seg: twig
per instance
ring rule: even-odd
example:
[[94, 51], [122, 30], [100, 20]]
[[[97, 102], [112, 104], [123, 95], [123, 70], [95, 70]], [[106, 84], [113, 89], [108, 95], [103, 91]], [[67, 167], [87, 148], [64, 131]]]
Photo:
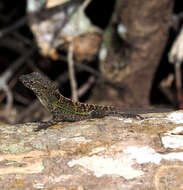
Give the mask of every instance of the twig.
[[125, 88], [124, 85], [123, 85], [120, 83], [115, 83], [111, 81], [103, 75], [103, 74], [96, 70], [91, 67], [79, 62], [75, 65], [77, 66], [81, 69], [90, 73], [94, 75], [95, 76], [96, 76], [108, 85], [115, 89], [116, 89], [120, 90]]
[[14, 92], [14, 100], [15, 100], [27, 106], [28, 105], [30, 104], [31, 100], [30, 100], [23, 95], [25, 94], [21, 94], [17, 92]]
[[13, 102], [13, 96], [11, 91], [9, 87], [7, 86], [9, 85], [5, 85], [5, 86], [4, 90], [7, 98], [7, 102], [5, 111], [7, 116], [8, 116], [9, 112], [10, 114], [10, 109], [12, 108]]
[[0, 37], [2, 37], [6, 35], [14, 30], [15, 30], [20, 27], [24, 25], [26, 23], [27, 19], [26, 15], [25, 17], [22, 18], [9, 27], [4, 29], [0, 31]]
[[[0, 90], [3, 90], [4, 91], [6, 96], [7, 96], [7, 102], [6, 109], [7, 113], [8, 113], [9, 113], [10, 109], [12, 105], [13, 100], [13, 96], [11, 91], [9, 87], [8, 86], [8, 82], [9, 80], [17, 69], [27, 60], [27, 58], [31, 56], [34, 51], [33, 49], [31, 50], [26, 52], [25, 55], [21, 57], [17, 60], [10, 66], [9, 67], [5, 72], [0, 75]], [[9, 114], [6, 115], [9, 116], [7, 115]]]
[[103, 77], [101, 73], [98, 71], [87, 65], [80, 62], [77, 62], [76, 65], [77, 66], [81, 69], [90, 73], [98, 77]]
[[85, 10], [88, 6], [92, 0], [85, 0], [81, 7], [81, 8], [84, 13]]
[[12, 35], [15, 36], [15, 39], [16, 37], [19, 42], [23, 42], [24, 47], [23, 45], [24, 48], [25, 46], [26, 45], [34, 46], [36, 45], [32, 42], [34, 41], [32, 41], [26, 37], [16, 31], [15, 32], [14, 31]]
[[[8, 85], [9, 89], [11, 90], [15, 85], [17, 81], [17, 77], [15, 75], [13, 79], [13, 80], [10, 81]], [[1, 92], [0, 99], [0, 103], [3, 101], [6, 96], [6, 93], [3, 87], [4, 92]], [[1, 87], [3, 85], [1, 84], [0, 84]], [[5, 87], [6, 87], [6, 86], [5, 85]]]
[[[77, 83], [76, 80], [74, 69], [73, 53], [73, 44], [74, 40], [76, 37], [77, 36], [73, 36], [73, 37], [70, 43], [69, 42], [68, 55], [68, 62], [69, 74], [70, 80], [71, 90], [72, 98], [74, 101], [78, 101]], [[87, 1], [83, 1], [85, 2], [79, 7], [80, 11], [84, 12], [84, 11], [91, 1], [92, 0], [85, 0]]]
[[18, 115], [20, 116], [17, 116], [15, 123], [18, 123], [23, 122], [26, 117], [32, 115], [32, 113], [34, 113], [37, 109], [38, 111], [38, 107], [40, 104], [41, 103], [37, 100], [33, 100], [35, 101], [32, 101], [30, 105], [29, 105], [27, 109], [23, 109], [25, 110], [20, 114]]
[[36, 49], [35, 48], [31, 48], [33, 49], [25, 50], [24, 56], [23, 54], [21, 57], [8, 67], [8, 69], [6, 69], [6, 71], [0, 75], [0, 80], [3, 80], [4, 76], [6, 76], [8, 73], [8, 77], [7, 80], [12, 77], [13, 73], [21, 66], [22, 66], [27, 59], [34, 53]]
[[77, 84], [75, 76], [74, 66], [73, 55], [73, 41], [71, 41], [69, 45], [68, 54], [68, 64], [69, 72], [70, 82], [71, 88], [72, 98], [74, 101], [78, 101], [78, 95], [77, 88]]
[[28, 60], [28, 65], [33, 71], [41, 73], [43, 75], [45, 75], [43, 71], [36, 66], [32, 60]]
[[95, 81], [95, 77], [94, 76], [90, 76], [87, 82], [78, 89], [78, 96], [80, 97], [87, 92], [85, 91], [89, 91], [88, 90]]
[[[22, 44], [18, 43], [19, 45], [17, 48], [17, 43], [18, 41], [14, 39], [12, 39], [6, 38], [4, 41], [4, 38], [1, 38], [1, 43], [0, 45], [4, 46], [10, 49], [11, 49], [17, 53], [20, 54], [21, 57], [18, 60], [13, 63], [7, 68], [5, 72], [0, 75], [0, 79], [1, 83], [2, 83], [3, 80], [5, 80], [3, 83], [5, 83], [6, 84], [11, 77], [12, 76], [14, 76], [13, 81], [16, 81], [14, 82], [10, 81], [8, 86], [11, 90], [16, 83], [17, 79], [14, 74], [15, 71], [24, 64], [24, 60], [26, 60], [26, 58], [27, 58], [25, 54], [30, 52], [31, 55], [33, 52], [31, 53], [32, 50], [26, 49], [25, 48], [25, 43]], [[0, 102], [5, 98], [6, 94], [3, 92], [2, 91], [0, 98]], [[0, 83], [0, 89], [3, 89], [4, 89], [1, 84]], [[6, 77], [8, 72], [10, 76], [9, 75], [7, 79]], [[27, 59], [27, 61], [30, 61], [30, 59]], [[24, 58], [25, 56], [25, 59]]]

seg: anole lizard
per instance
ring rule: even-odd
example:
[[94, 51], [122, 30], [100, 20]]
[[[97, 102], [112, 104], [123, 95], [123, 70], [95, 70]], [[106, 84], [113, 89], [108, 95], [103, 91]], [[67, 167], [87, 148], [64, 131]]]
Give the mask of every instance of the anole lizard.
[[46, 122], [42, 122], [38, 128], [35, 130], [37, 131], [48, 128], [50, 126], [59, 122], [60, 121], [78, 121], [88, 119], [97, 118], [101, 118], [107, 116], [111, 116], [122, 117], [131, 118], [144, 119], [139, 115], [131, 113], [127, 113], [114, 106], [106, 106], [91, 104], [76, 102], [72, 101], [72, 100], [63, 96], [56, 87], [56, 85], [47, 78], [36, 72], [34, 72], [26, 75], [22, 75], [20, 78], [21, 82], [27, 87], [33, 91], [45, 108], [52, 114], [53, 118], [53, 120]]

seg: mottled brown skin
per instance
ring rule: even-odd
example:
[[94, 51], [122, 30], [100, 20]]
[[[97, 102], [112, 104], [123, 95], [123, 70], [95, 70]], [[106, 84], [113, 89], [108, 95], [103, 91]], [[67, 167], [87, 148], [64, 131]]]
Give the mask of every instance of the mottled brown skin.
[[34, 72], [33, 73], [21, 76], [20, 79], [24, 85], [33, 91], [36, 95], [40, 101], [48, 111], [52, 114], [53, 118], [54, 119], [49, 122], [43, 123], [39, 126], [37, 130], [39, 130], [43, 128], [45, 129], [49, 127], [49, 126], [57, 123], [60, 121], [78, 121], [88, 119], [97, 118], [101, 118], [107, 116], [115, 116], [128, 117], [126, 118], [132, 117], [136, 118], [141, 119], [142, 117], [138, 115], [129, 113], [125, 113], [119, 110], [121, 109], [116, 107], [110, 106], [105, 106], [75, 102], [61, 95], [61, 94], [53, 82], [51, 82], [48, 78], [43, 76], [40, 73]]

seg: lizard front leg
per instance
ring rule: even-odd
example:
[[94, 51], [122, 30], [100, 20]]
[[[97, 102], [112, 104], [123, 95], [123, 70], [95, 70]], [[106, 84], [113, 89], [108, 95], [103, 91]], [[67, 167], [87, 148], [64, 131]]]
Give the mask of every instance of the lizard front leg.
[[40, 122], [37, 128], [34, 129], [34, 132], [37, 132], [43, 129], [45, 130], [51, 126], [56, 124], [59, 122], [55, 120], [49, 120], [51, 121]]
[[60, 122], [68, 122], [70, 121], [63, 118], [61, 119], [62, 118], [52, 117], [54, 118], [48, 121], [43, 121], [39, 123], [37, 128], [34, 129], [35, 132], [39, 131], [43, 129], [45, 130], [50, 127], [59, 123]]

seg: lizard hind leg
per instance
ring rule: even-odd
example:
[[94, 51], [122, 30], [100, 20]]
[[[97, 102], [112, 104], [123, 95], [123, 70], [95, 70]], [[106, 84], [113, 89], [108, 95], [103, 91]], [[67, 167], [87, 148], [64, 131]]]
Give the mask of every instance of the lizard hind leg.
[[90, 117], [91, 118], [101, 118], [106, 116], [107, 115], [103, 112], [97, 110], [93, 110], [92, 112], [91, 110]]

